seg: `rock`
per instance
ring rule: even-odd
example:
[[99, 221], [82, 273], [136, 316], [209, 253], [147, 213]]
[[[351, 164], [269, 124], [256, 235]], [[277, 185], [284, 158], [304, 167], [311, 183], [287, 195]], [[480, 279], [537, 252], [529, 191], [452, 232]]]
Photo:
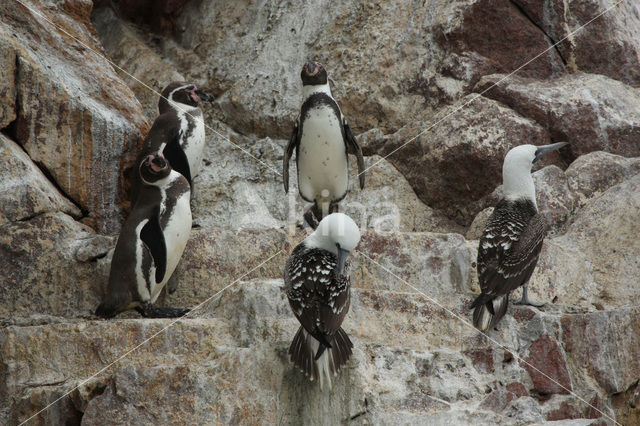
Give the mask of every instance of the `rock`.
[[[471, 63], [466, 66], [479, 75], [500, 72], [511, 72], [521, 68], [518, 73], [522, 75], [545, 78], [565, 73], [564, 59], [552, 47], [553, 41], [515, 5], [515, 1], [503, 2], [497, 5], [484, 1], [451, 3], [442, 13], [442, 31], [436, 33], [436, 38], [441, 45], [445, 46], [445, 50], [461, 56]], [[528, 63], [536, 54], [549, 52]], [[479, 56], [471, 59], [472, 54]], [[455, 77], [462, 78], [454, 72]]]
[[536, 201], [539, 213], [543, 216], [548, 228], [548, 235], [552, 235], [561, 232], [563, 226], [569, 219], [576, 208], [576, 204], [575, 197], [569, 187], [566, 175], [559, 167], [551, 165], [533, 173], [533, 178], [536, 191]]
[[[588, 2], [570, 3], [558, 0], [535, 1], [531, 0], [514, 0], [532, 22], [544, 31], [554, 43], [558, 43], [557, 50], [563, 57], [569, 69], [580, 70], [597, 74], [602, 74], [634, 86], [640, 86], [640, 48], [637, 43], [640, 32], [640, 14], [636, 5], [632, 2], [607, 3], [599, 4]], [[615, 58], [611, 61], [601, 61], [602, 57]]]
[[[627, 309], [614, 312], [597, 312], [589, 315], [583, 314], [565, 316], [562, 320], [562, 337], [565, 347], [568, 363], [584, 371], [584, 373], [596, 380], [607, 394], [614, 394], [625, 391], [633, 384], [637, 382], [640, 372], [640, 348], [639, 333], [640, 323], [637, 307]], [[583, 350], [576, 350], [579, 346]]]
[[[460, 423], [469, 418], [485, 421], [495, 418], [496, 405], [481, 405], [487, 388], [503, 394], [507, 400], [501, 419], [542, 421], [547, 408], [529, 396], [525, 383], [529, 373], [517, 363], [495, 364], [495, 371], [488, 371], [465, 355], [472, 350], [486, 351], [492, 347], [468, 327], [458, 327], [444, 311], [430, 308], [428, 299], [422, 296], [382, 291], [352, 289], [353, 304], [344, 326], [354, 342], [354, 354], [344, 370], [336, 377], [331, 392], [322, 391], [291, 366], [286, 352], [298, 324], [291, 313], [281, 288], [282, 280], [254, 280], [233, 286], [218, 299], [178, 321], [166, 319], [76, 321], [26, 326], [14, 325], [0, 329], [0, 341], [6, 385], [0, 396], [3, 407], [21, 407], [8, 412], [7, 418], [14, 422], [24, 420], [49, 401], [62, 396], [90, 374], [100, 373], [47, 412], [50, 419], [63, 418], [65, 412], [82, 413], [82, 422], [92, 424], [114, 421], [134, 424], [161, 419], [161, 423], [255, 421], [272, 423], [282, 419], [295, 423], [324, 414], [337, 422], [351, 418], [376, 424], [393, 416], [407, 422], [433, 420], [435, 424]], [[555, 337], [541, 335], [541, 330], [574, 321], [575, 315], [539, 312], [534, 319], [518, 326], [513, 322], [500, 333], [500, 339], [523, 342], [520, 355], [535, 353], [537, 343], [549, 339], [550, 345], [559, 344]], [[435, 329], [451, 322], [452, 328], [440, 332], [441, 342], [424, 338], [424, 326]], [[635, 311], [622, 311], [610, 320], [621, 325], [638, 315]], [[588, 372], [572, 361], [567, 364], [580, 384]], [[122, 351], [139, 345], [143, 341], [147, 341], [129, 356], [121, 357]], [[495, 375], [509, 375], [509, 381], [498, 387]], [[638, 342], [619, 342], [621, 353]], [[593, 321], [599, 314], [584, 314], [584, 320]], [[74, 351], [59, 351], [60, 347], [73, 347]], [[573, 348], [578, 354], [585, 348], [581, 346]], [[19, 360], [28, 360], [27, 368]]]
[[534, 121], [548, 131], [552, 141], [569, 141], [570, 160], [593, 151], [604, 151], [628, 157], [640, 157], [640, 144], [636, 143], [640, 136], [640, 91], [617, 81], [601, 75], [577, 73], [549, 80], [537, 80], [512, 77], [496, 85], [504, 76], [499, 74], [483, 77], [474, 89], [485, 96], [503, 103], [521, 115]]
[[493, 213], [494, 207], [487, 207], [478, 213], [469, 227], [464, 237], [468, 240], [479, 240], [481, 237], [488, 220], [492, 213]]
[[16, 76], [16, 54], [14, 49], [9, 45], [2, 43], [0, 46], [0, 67], [3, 71], [3, 77], [0, 82], [0, 129], [4, 129], [16, 119], [16, 88], [15, 84]]
[[[42, 213], [29, 221], [11, 223], [3, 225], [0, 234], [0, 267], [4, 289], [0, 295], [0, 318], [10, 318], [28, 315], [34, 313], [75, 317], [89, 314], [92, 306], [95, 310], [107, 278], [100, 273], [97, 260], [106, 255], [104, 239], [114, 242], [106, 237], [94, 234], [91, 229], [75, 221], [62, 212]], [[87, 246], [94, 246], [92, 253], [81, 256], [82, 261], [76, 261], [76, 252], [89, 250]]]
[[[126, 207], [125, 198], [126, 188], [121, 172], [132, 162], [136, 147], [141, 142], [147, 126], [139, 104], [131, 92], [112, 70], [90, 28], [91, 1], [78, 2], [63, 2], [45, 7], [38, 3], [30, 3], [31, 11], [7, 1], [0, 6], [0, 13], [4, 18], [0, 28], [0, 48], [10, 57], [15, 56], [13, 71], [15, 96], [10, 97], [10, 105], [14, 105], [16, 118], [8, 131], [11, 137], [23, 147], [29, 156], [45, 173], [50, 175], [64, 195], [75, 201], [90, 217], [89, 223], [101, 231], [119, 230], [120, 209]], [[45, 13], [47, 20], [38, 15]], [[57, 27], [50, 22], [55, 19]]]
[[640, 247], [635, 236], [639, 234], [638, 223], [634, 218], [640, 216], [640, 173], [631, 178], [606, 190], [600, 197], [590, 201], [573, 215], [565, 234], [546, 240], [536, 269], [532, 275], [530, 289], [538, 299], [551, 300], [558, 296], [558, 303], [565, 305], [594, 306], [609, 306], [624, 307], [637, 305], [640, 299], [636, 288], [637, 278], [640, 273]]
[[[155, 34], [170, 34], [174, 32], [186, 31], [184, 28], [176, 27], [176, 20], [188, 0], [171, 0], [151, 1], [153, 0], [137, 1], [124, 0], [116, 2], [119, 15], [131, 21], [138, 26], [144, 25]], [[96, 0], [96, 6], [109, 6], [111, 2], [108, 0]]]
[[[448, 307], [458, 307], [455, 301], [446, 295], [453, 293], [464, 294], [476, 284], [475, 270], [470, 267], [475, 258], [475, 249], [472, 244], [467, 243], [460, 234], [414, 233], [385, 233], [369, 231], [362, 234], [361, 242], [352, 261], [353, 285], [361, 288], [415, 293], [420, 290], [441, 301]], [[414, 288], [406, 286], [402, 280], [411, 284]]]
[[572, 391], [572, 387], [570, 378], [562, 351], [555, 340], [551, 339], [548, 335], [544, 335], [529, 346], [528, 352], [528, 356], [521, 364], [528, 372], [533, 383], [533, 389], [538, 393], [544, 395], [559, 393], [563, 395]]
[[580, 157], [573, 162], [565, 172], [568, 186], [576, 199], [577, 206], [583, 207], [590, 199], [598, 197], [608, 189], [637, 174], [640, 173], [640, 158], [627, 158], [605, 152], [597, 151]]
[[[110, 60], [118, 66], [116, 70], [121, 78], [133, 92], [142, 105], [146, 117], [149, 122], [153, 122], [158, 115], [158, 107], [159, 95], [166, 86], [173, 81], [182, 81], [186, 79], [147, 44], [139, 30], [117, 18], [112, 8], [103, 7], [96, 9], [92, 16], [92, 20], [101, 42]], [[120, 7], [125, 8], [121, 1]]]
[[[290, 163], [290, 185], [288, 194], [284, 193], [281, 172], [283, 154], [287, 141], [269, 139], [252, 140], [236, 133], [218, 123], [216, 130], [221, 136], [211, 133], [205, 150], [204, 165], [200, 176], [195, 179], [196, 187], [194, 214], [195, 221], [204, 228], [257, 229], [290, 228], [303, 222], [302, 215], [310, 204], [301, 199], [298, 193], [295, 160]], [[362, 229], [372, 228], [383, 231], [427, 231], [442, 232], [461, 231], [461, 227], [420, 201], [407, 181], [391, 164], [378, 156], [366, 157], [365, 164], [372, 166], [366, 172], [365, 190], [359, 190], [355, 157], [350, 158], [350, 184], [348, 194], [340, 204], [341, 210], [353, 217]]]
[[502, 180], [502, 160], [510, 148], [523, 143], [544, 144], [549, 142], [546, 131], [533, 122], [514, 113], [499, 103], [476, 95], [469, 95], [455, 105], [444, 109], [439, 115], [440, 119], [433, 124], [418, 122], [409, 124], [394, 134], [367, 143], [367, 148], [388, 159], [407, 179], [420, 199], [430, 207], [439, 209], [462, 225], [469, 225], [475, 215], [488, 204], [485, 199]]
[[0, 134], [0, 179], [3, 183], [0, 189], [0, 205], [7, 220], [14, 221], [29, 219], [39, 214], [57, 211], [61, 211], [80, 219], [81, 213], [76, 206], [63, 196], [47, 178], [31, 161], [26, 153], [14, 142]]

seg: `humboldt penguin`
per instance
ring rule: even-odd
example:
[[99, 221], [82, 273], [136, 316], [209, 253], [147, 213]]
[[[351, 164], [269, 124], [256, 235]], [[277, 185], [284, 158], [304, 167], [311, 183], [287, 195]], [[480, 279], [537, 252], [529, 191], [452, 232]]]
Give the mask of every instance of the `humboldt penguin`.
[[331, 380], [346, 363], [351, 355], [353, 345], [341, 325], [350, 307], [350, 285], [348, 255], [358, 245], [360, 238], [359, 229], [351, 218], [341, 213], [333, 213], [323, 218], [314, 232], [310, 235], [294, 249], [286, 264], [284, 277], [285, 289], [293, 313], [301, 324], [290, 346], [289, 354], [294, 365], [313, 381], [319, 381], [322, 388], [325, 378], [331, 387]]
[[306, 62], [301, 72], [303, 87], [303, 101], [300, 113], [295, 123], [283, 160], [283, 180], [285, 192], [288, 192], [289, 182], [289, 161], [295, 149], [299, 192], [303, 199], [314, 204], [304, 214], [305, 221], [314, 229], [319, 221], [329, 213], [337, 211], [338, 203], [345, 197], [348, 187], [348, 153], [354, 154], [357, 159], [360, 189], [364, 188], [365, 181], [362, 151], [330, 90], [327, 72], [319, 62]]
[[96, 315], [107, 318], [112, 317], [122, 311], [135, 308], [145, 317], [178, 317], [187, 313], [188, 309], [161, 307], [153, 306], [161, 291], [173, 273], [183, 253], [191, 230], [190, 185], [184, 176], [172, 169], [161, 152], [148, 155], [141, 162], [138, 169], [142, 185], [137, 200], [120, 233], [112, 259], [106, 296], [96, 310]]
[[524, 285], [522, 299], [515, 303], [536, 306], [545, 304], [529, 301], [527, 284], [537, 263], [546, 232], [546, 225], [544, 219], [538, 212], [533, 179], [531, 175], [532, 166], [541, 156], [567, 145], [566, 141], [543, 146], [525, 145], [518, 146], [510, 150], [505, 157], [503, 165], [503, 197], [498, 203], [489, 219], [480, 239], [477, 258], [477, 272], [482, 293], [472, 303], [474, 326], [483, 331], [493, 328], [506, 313], [510, 292]]
[[[161, 151], [173, 169], [184, 176], [193, 188], [193, 180], [198, 174], [200, 170], [205, 142], [205, 130], [202, 112], [198, 105], [203, 101], [213, 102], [214, 97], [198, 89], [195, 84], [182, 82], [172, 82], [163, 89], [158, 105], [159, 114], [148, 133], [136, 160], [136, 165], [140, 164], [149, 154]], [[140, 184], [139, 180], [136, 185]]]

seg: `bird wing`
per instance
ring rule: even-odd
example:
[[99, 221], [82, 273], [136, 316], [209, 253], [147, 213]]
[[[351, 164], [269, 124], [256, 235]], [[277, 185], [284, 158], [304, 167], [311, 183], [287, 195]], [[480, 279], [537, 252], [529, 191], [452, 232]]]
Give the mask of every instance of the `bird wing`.
[[166, 270], [166, 263], [167, 251], [163, 232], [160, 224], [159, 207], [156, 207], [147, 222], [143, 227], [139, 236], [148, 249], [153, 259], [156, 268], [155, 275], [156, 283], [160, 283], [163, 281]]
[[330, 336], [338, 330], [348, 310], [350, 301], [349, 294], [350, 282], [348, 276], [336, 277], [335, 270], [337, 261], [336, 256], [325, 250], [317, 249], [305, 250], [303, 246], [298, 246], [288, 261], [285, 273], [285, 289], [294, 314], [304, 328], [318, 340], [322, 342], [326, 340], [326, 336]]
[[527, 282], [535, 267], [543, 242], [545, 231], [545, 225], [543, 217], [537, 213], [528, 221], [511, 221], [506, 225], [503, 217], [491, 217], [480, 241], [477, 261], [478, 265], [478, 274], [482, 293], [496, 297], [510, 292]]
[[347, 151], [352, 154], [356, 156], [357, 160], [359, 181], [360, 185], [360, 189], [363, 189], [365, 184], [365, 173], [364, 175], [365, 166], [362, 152], [361, 148], [357, 142], [345, 118], [343, 116], [343, 126], [345, 134], [345, 138], [347, 143]]
[[164, 156], [169, 162], [172, 168], [181, 174], [186, 178], [190, 185], [192, 185], [192, 178], [190, 172], [189, 162], [186, 154], [180, 145], [180, 135], [177, 131], [168, 142], [163, 151]]
[[291, 134], [289, 142], [284, 154], [283, 159], [283, 181], [285, 193], [288, 193], [289, 185], [289, 161], [294, 151], [298, 146], [300, 141], [299, 128], [299, 117], [295, 122], [293, 130]]

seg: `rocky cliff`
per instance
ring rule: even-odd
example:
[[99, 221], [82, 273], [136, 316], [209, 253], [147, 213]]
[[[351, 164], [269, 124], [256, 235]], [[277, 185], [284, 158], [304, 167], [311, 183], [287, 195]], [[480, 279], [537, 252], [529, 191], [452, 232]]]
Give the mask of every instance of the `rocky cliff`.
[[[6, 0], [0, 4], [0, 318], [0, 418], [3, 424], [241, 424], [501, 424], [640, 425], [640, 8], [635, 1], [502, 0], [329, 2], [164, 0], [160, 1]], [[306, 232], [295, 226], [303, 210], [295, 185], [285, 197], [279, 175], [283, 151], [300, 102], [299, 67], [310, 58], [325, 63], [333, 80], [333, 91], [364, 149], [368, 169], [366, 190], [351, 189], [343, 207], [365, 230], [352, 266], [352, 306], [344, 325], [355, 344], [353, 357], [329, 390], [309, 382], [287, 362], [287, 348], [298, 326], [281, 291], [284, 261]], [[205, 113], [208, 137], [203, 174], [196, 179], [195, 228], [176, 273], [180, 287], [163, 302], [196, 309], [179, 321], [141, 319], [131, 312], [105, 322], [92, 315], [104, 292], [117, 231], [129, 208], [127, 183], [134, 154], [156, 113], [157, 91], [176, 78], [194, 81], [219, 98]], [[513, 307], [487, 339], [470, 327], [468, 305], [478, 289], [475, 267], [477, 240], [500, 190], [502, 158], [508, 149], [522, 143], [542, 144], [568, 140], [571, 149], [546, 161], [534, 175], [540, 208], [551, 228], [531, 283], [532, 297], [550, 302], [542, 308]]]

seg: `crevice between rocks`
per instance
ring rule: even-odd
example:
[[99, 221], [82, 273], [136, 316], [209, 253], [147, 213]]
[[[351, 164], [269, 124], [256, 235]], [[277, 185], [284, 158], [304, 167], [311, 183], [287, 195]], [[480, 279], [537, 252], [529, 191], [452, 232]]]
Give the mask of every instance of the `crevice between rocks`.
[[[33, 160], [24, 146], [19, 134], [19, 128], [21, 105], [19, 90], [16, 88], [14, 103], [16, 118], [0, 131], [5, 136], [16, 143], [38, 168], [52, 185], [60, 192], [60, 194], [79, 209], [81, 213], [80, 217], [75, 217], [76, 220], [80, 220], [89, 216], [89, 211], [65, 192], [57, 182], [51, 173], [43, 163]], [[15, 60], [14, 80], [16, 87], [18, 86], [20, 70], [20, 56], [16, 51]], [[33, 219], [43, 214], [38, 213], [21, 219], [22, 223]]]
[[561, 53], [555, 40], [545, 31], [543, 27], [534, 21], [524, 9], [521, 5], [520, 5], [514, 0], [509, 0], [512, 5], [529, 21], [544, 34], [546, 38], [550, 41], [555, 51], [561, 60], [565, 69], [567, 66], [567, 61]]
[[79, 220], [86, 218], [89, 214], [89, 211], [83, 207], [83, 206], [67, 194], [63, 189], [57, 182], [50, 171], [48, 169], [42, 162], [36, 161], [32, 159], [32, 161], [39, 169], [50, 182], [62, 195], [64, 197], [79, 209], [81, 213], [81, 216], [74, 219]]

